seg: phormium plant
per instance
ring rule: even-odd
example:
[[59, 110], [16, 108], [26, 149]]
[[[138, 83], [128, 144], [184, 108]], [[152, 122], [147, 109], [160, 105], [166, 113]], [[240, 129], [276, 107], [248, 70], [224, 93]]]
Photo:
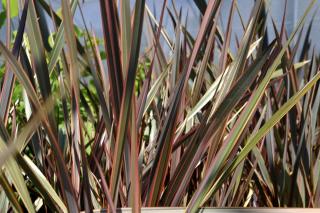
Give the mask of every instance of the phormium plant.
[[[7, 34], [0, 41], [1, 62], [0, 83], [0, 210], [5, 211], [91, 212], [95, 209], [104, 209], [113, 212], [122, 207], [131, 207], [135, 213], [142, 207], [167, 206], [181, 206], [191, 213], [202, 207], [320, 207], [320, 201], [320, 118], [319, 56], [310, 39], [312, 23], [317, 11], [313, 8], [317, 0], [306, 1], [307, 8], [291, 32], [286, 30], [286, 0], [280, 27], [276, 25], [268, 11], [268, 2], [263, 0], [254, 1], [249, 18], [245, 21], [236, 4], [241, 2], [233, 0], [229, 12], [222, 12], [223, 0], [194, 0], [194, 7], [201, 12], [199, 31], [194, 38], [189, 30], [187, 11], [175, 7], [175, 1], [162, 0], [159, 19], [152, 13], [145, 0], [100, 1], [99, 10], [102, 22], [103, 38], [96, 37], [82, 12], [82, 1], [72, 0], [61, 0], [61, 9], [55, 10], [51, 5], [51, 1], [41, 0], [3, 0], [3, 10], [0, 24]], [[234, 34], [234, 16], [241, 20], [242, 35]], [[83, 28], [76, 25], [73, 19], [76, 10], [83, 22]], [[169, 34], [163, 23], [167, 17], [174, 33]], [[222, 27], [220, 15], [227, 16], [227, 25]], [[234, 35], [236, 47], [230, 47]], [[307, 16], [311, 17], [311, 22], [305, 22]]]

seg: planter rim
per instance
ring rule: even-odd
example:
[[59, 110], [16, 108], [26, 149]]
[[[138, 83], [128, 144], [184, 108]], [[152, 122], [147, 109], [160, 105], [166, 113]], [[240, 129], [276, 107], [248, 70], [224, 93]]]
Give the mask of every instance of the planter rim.
[[[200, 207], [199, 212], [208, 213], [229, 213], [233, 212], [240, 213], [256, 213], [254, 212], [263, 213], [292, 213], [299, 212], [314, 213], [318, 213], [320, 212], [320, 208], [268, 208], [264, 207], [252, 208], [223, 208], [207, 207], [205, 208], [201, 208]], [[186, 208], [184, 207], [144, 207], [140, 209], [142, 213], [146, 213], [167, 212], [175, 212], [180, 213], [185, 212]], [[118, 207], [117, 212], [121, 212], [126, 213], [132, 212], [132, 208], [119, 208]], [[97, 213], [100, 212], [108, 212], [107, 209], [102, 209], [100, 210], [95, 210], [93, 211]]]

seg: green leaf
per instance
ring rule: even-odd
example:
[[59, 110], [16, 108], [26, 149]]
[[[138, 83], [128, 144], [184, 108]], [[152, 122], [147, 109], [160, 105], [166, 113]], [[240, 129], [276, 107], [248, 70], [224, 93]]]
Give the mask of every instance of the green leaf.
[[0, 28], [2, 28], [5, 22], [6, 18], [6, 11], [2, 11], [0, 14]]
[[[121, 25], [120, 24], [121, 32], [121, 49], [122, 49], [121, 53], [122, 61], [122, 70], [124, 71], [127, 68], [128, 64], [130, 51], [131, 31], [131, 18], [130, 5], [130, 1], [128, 0], [121, 0], [121, 4], [120, 2], [121, 7], [121, 11], [120, 15]], [[125, 79], [126, 75], [123, 71], [123, 78], [124, 76]]]
[[6, 194], [6, 195], [14, 207], [17, 212], [21, 212], [23, 211], [15, 194], [10, 184], [4, 175], [1, 172], [0, 177], [0, 183], [2, 187]]
[[[16, 189], [18, 193], [26, 207], [29, 213], [30, 212], [35, 212], [34, 207], [29, 194], [25, 181], [23, 177], [20, 169], [17, 163], [13, 157], [14, 156], [10, 156], [7, 160], [4, 165], [5, 169], [8, 173], [10, 178], [15, 186]], [[1, 152], [3, 152], [8, 148], [2, 139], [0, 139], [0, 148]]]
[[32, 161], [29, 157], [18, 154], [19, 155], [18, 160], [19, 164], [24, 164], [23, 168], [27, 174], [31, 176], [32, 182], [33, 180], [35, 185], [36, 184], [40, 191], [44, 196], [46, 198], [51, 200], [60, 208], [56, 210], [58, 211], [62, 210], [63, 212], [67, 212], [67, 209], [65, 205], [58, 194], [56, 192], [50, 184], [50, 183], [39, 169]]
[[28, 13], [27, 20], [27, 28], [28, 39], [32, 48], [30, 48], [31, 52], [31, 55], [34, 61], [34, 65], [35, 65], [34, 69], [36, 73], [42, 97], [45, 99], [49, 97], [51, 93], [51, 84], [50, 82], [48, 68], [46, 62], [45, 51], [42, 37], [36, 12], [34, 3], [33, 1], [29, 1]]
[[131, 102], [134, 92], [134, 86], [140, 48], [142, 28], [145, 4], [145, 0], [137, 0], [136, 3], [135, 9], [133, 26], [135, 26], [132, 35], [132, 41], [130, 50], [130, 54], [128, 66], [127, 80], [125, 84], [125, 88], [124, 93], [121, 104], [119, 123], [117, 130], [116, 143], [112, 167], [111, 182], [110, 181], [111, 189], [111, 193], [113, 200], [117, 199], [118, 188], [120, 180], [119, 178], [120, 176], [122, 157], [125, 142], [125, 138], [129, 123], [130, 113], [135, 113], [130, 110], [131, 106]]
[[144, 115], [150, 106], [155, 97], [158, 93], [160, 89], [162, 84], [163, 84], [168, 73], [169, 69], [170, 66], [169, 66], [162, 72], [161, 73], [153, 84], [148, 93], [144, 110], [144, 114], [143, 112]]
[[[62, 50], [65, 42], [64, 35], [64, 26], [65, 25], [61, 24], [58, 29], [55, 40], [54, 41], [54, 45], [50, 54], [50, 58], [48, 66], [49, 73], [51, 73], [53, 70], [58, 60]], [[73, 15], [75, 12], [76, 7], [77, 3], [77, 0], [73, 0], [71, 4], [71, 9]]]
[[[10, 18], [14, 18], [14, 17], [18, 16], [19, 12], [19, 1], [17, 0], [9, 0], [10, 4]], [[2, 0], [2, 4], [5, 9], [7, 8], [7, 0]]]

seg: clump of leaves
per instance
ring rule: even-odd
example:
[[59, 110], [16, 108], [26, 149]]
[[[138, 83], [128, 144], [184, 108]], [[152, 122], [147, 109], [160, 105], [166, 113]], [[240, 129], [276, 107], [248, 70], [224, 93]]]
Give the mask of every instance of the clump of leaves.
[[[198, 35], [193, 37], [184, 18], [186, 11], [177, 11], [172, 0], [173, 7], [167, 7], [167, 0], [163, 0], [160, 17], [156, 19], [144, 0], [136, 0], [132, 9], [129, 0], [111, 1], [100, 0], [100, 11], [102, 22], [103, 38], [97, 38], [87, 25], [80, 2], [76, 0], [61, 0], [61, 9], [55, 11], [47, 1], [23, 0], [19, 12], [20, 17], [16, 33], [11, 31], [10, 1], [6, 1], [6, 41], [0, 41], [1, 62], [0, 121], [0, 203], [3, 210], [27, 211], [90, 212], [94, 209], [107, 209], [114, 213], [118, 207], [130, 207], [137, 212], [143, 207], [162, 206], [185, 206], [188, 212], [195, 212], [200, 206], [236, 207], [320, 207], [320, 193], [319, 106], [320, 98], [319, 77], [319, 56], [309, 39], [314, 15], [308, 27], [304, 27], [306, 18], [317, 0], [312, 0], [290, 35], [285, 27], [286, 11], [285, 6], [281, 26], [266, 24], [270, 15], [264, 0], [256, 0], [246, 23], [237, 9], [237, 1], [233, 0], [229, 11], [227, 26], [223, 29], [219, 20], [223, 0], [193, 1], [202, 15]], [[244, 33], [236, 38], [235, 51], [231, 51], [234, 15], [240, 17]], [[81, 12], [84, 28], [75, 25], [73, 18], [76, 8]], [[167, 15], [175, 32], [171, 36], [162, 25]], [[48, 25], [54, 25], [54, 32], [49, 34]], [[274, 32], [273, 38], [267, 32]]]

